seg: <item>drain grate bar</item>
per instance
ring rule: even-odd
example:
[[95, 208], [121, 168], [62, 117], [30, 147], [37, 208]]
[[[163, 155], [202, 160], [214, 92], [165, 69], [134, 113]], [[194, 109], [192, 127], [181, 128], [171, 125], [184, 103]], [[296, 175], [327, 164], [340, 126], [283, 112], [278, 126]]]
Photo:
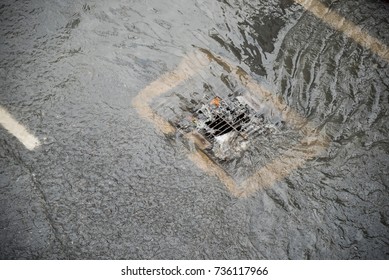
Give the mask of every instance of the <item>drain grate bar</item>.
[[258, 113], [252, 106], [240, 98], [235, 94], [221, 94], [222, 98], [215, 94], [211, 88], [212, 94], [208, 88], [206, 88], [206, 93], [201, 94], [197, 92], [186, 91], [184, 95], [188, 98], [178, 96], [182, 105], [180, 109], [186, 108], [191, 114], [190, 116], [186, 114], [175, 122], [175, 126], [181, 129], [185, 133], [197, 139], [201, 138], [209, 144], [202, 147], [213, 156], [223, 160], [226, 158], [237, 156], [242, 150], [246, 149], [247, 141], [251, 137], [257, 133], [266, 133], [267, 128], [263, 115]]
[[[231, 124], [220, 115], [221, 114], [216, 113], [219, 117], [225, 121], [229, 126], [230, 127], [243, 137], [245, 138], [245, 136], [241, 133], [241, 129], [238, 128], [240, 127], [235, 127], [238, 125], [243, 122], [245, 118], [243, 118], [239, 119], [239, 117], [243, 114], [241, 114], [237, 117], [237, 121]], [[224, 133], [220, 133], [222, 134], [226, 133], [225, 131]], [[227, 127], [226, 131], [228, 129]]]
[[246, 140], [251, 133], [256, 132], [250, 126], [255, 126], [255, 122], [251, 119], [256, 117], [249, 109], [246, 105], [240, 102], [223, 99], [217, 96], [212, 97], [206, 96], [206, 101], [198, 103], [200, 109], [195, 110], [194, 115], [204, 123], [200, 126], [202, 127], [197, 129], [206, 137], [210, 140], [213, 141], [215, 137], [225, 134], [231, 131], [235, 131], [239, 135]]

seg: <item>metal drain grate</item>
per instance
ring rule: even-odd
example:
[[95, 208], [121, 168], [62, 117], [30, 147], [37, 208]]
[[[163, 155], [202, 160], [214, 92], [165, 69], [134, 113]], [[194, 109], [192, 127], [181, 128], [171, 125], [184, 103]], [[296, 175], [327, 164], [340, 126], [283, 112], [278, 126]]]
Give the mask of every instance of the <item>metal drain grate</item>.
[[263, 121], [263, 117], [258, 117], [249, 110], [248, 106], [236, 101], [236, 99], [230, 103], [228, 100], [224, 100], [217, 96], [207, 101], [209, 102], [201, 105], [200, 109], [197, 110], [194, 116], [197, 118], [197, 129], [209, 140], [213, 141], [217, 137], [233, 131], [244, 139], [248, 139], [249, 135], [253, 134], [256, 131], [254, 123], [258, 124]]
[[218, 159], [225, 160], [238, 157], [242, 151], [246, 149], [248, 142], [253, 139], [256, 135], [270, 133], [273, 128], [270, 124], [266, 124], [263, 115], [256, 112], [245, 100], [242, 96], [234, 96], [231, 98], [222, 98], [216, 95], [210, 96], [206, 94], [201, 98], [191, 99], [190, 104], [187, 108], [191, 115], [180, 120], [180, 121], [174, 125], [186, 134], [194, 135], [198, 141], [196, 141], [202, 143], [203, 150], [208, 150], [212, 155]]
[[[150, 121], [167, 136], [168, 142], [188, 150], [188, 156], [195, 165], [206, 172], [219, 178], [233, 195], [246, 197], [261, 188], [273, 185], [294, 170], [321, 153], [329, 145], [327, 137], [318, 133], [314, 125], [302, 117], [294, 110], [256, 81], [240, 67], [231, 64], [223, 58], [215, 56], [207, 50], [202, 51], [209, 61], [209, 65], [197, 63], [197, 57], [185, 58], [180, 67], [151, 83], [134, 98], [133, 104], [142, 117]], [[193, 71], [187, 71], [186, 67], [196, 66]]]

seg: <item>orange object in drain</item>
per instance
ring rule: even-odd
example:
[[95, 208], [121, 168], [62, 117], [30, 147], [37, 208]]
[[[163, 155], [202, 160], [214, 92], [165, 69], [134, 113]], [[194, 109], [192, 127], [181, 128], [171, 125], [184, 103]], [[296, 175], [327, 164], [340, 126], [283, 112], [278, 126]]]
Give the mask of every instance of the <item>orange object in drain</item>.
[[210, 103], [211, 105], [215, 105], [217, 107], [221, 106], [220, 105], [221, 98], [216, 96], [216, 97], [212, 99]]

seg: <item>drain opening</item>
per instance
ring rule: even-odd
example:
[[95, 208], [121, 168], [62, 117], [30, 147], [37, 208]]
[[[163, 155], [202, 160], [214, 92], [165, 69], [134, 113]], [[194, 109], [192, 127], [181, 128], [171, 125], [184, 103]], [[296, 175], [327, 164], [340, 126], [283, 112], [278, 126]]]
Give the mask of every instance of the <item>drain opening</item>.
[[270, 133], [274, 130], [274, 126], [265, 122], [264, 115], [255, 111], [242, 96], [232, 96], [232, 98], [222, 98], [216, 95], [209, 96], [207, 93], [200, 99], [190, 99], [190, 105], [186, 108], [191, 114], [183, 118], [174, 125], [185, 134], [189, 134], [191, 139], [195, 138], [196, 143], [200, 143], [201, 148], [207, 151], [210, 156], [219, 160], [228, 160], [239, 157], [244, 150], [248, 147], [249, 142], [253, 140], [257, 135]]

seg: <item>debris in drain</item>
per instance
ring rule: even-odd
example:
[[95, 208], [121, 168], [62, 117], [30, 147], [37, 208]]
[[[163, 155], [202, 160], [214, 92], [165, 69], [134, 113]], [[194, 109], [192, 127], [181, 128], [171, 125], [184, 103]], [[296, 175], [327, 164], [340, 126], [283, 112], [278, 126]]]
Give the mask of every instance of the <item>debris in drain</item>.
[[250, 102], [243, 96], [232, 96], [232, 98], [222, 98], [219, 96], [205, 94], [202, 99], [191, 99], [189, 103], [186, 107], [190, 114], [177, 121], [175, 125], [187, 138], [192, 140], [201, 149], [220, 160], [228, 160], [239, 157], [243, 151], [247, 149], [249, 142], [259, 135], [265, 135], [274, 131], [276, 127], [272, 124], [265, 122], [264, 115], [255, 110], [253, 106], [249, 106]]

